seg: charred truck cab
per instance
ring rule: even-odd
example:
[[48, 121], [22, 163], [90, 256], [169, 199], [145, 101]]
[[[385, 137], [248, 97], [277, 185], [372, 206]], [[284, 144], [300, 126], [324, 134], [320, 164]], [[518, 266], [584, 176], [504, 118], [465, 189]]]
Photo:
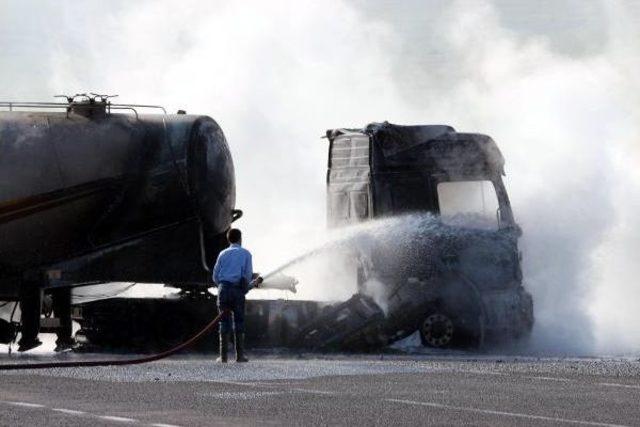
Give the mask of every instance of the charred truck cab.
[[372, 309], [372, 318], [380, 319], [359, 330], [352, 341], [361, 343], [391, 342], [419, 330], [423, 344], [435, 347], [481, 345], [485, 342], [518, 337], [529, 333], [533, 323], [532, 298], [523, 288], [518, 241], [521, 231], [515, 221], [503, 181], [504, 160], [495, 142], [486, 135], [456, 132], [452, 127], [439, 125], [423, 126], [398, 126], [386, 122], [370, 124], [363, 129], [336, 129], [327, 131], [329, 154], [327, 178], [327, 202], [328, 224], [337, 227], [374, 219], [406, 215], [388, 236], [359, 253], [359, 293], [340, 309], [348, 310], [351, 305], [372, 306], [371, 300], [367, 301], [367, 284], [373, 280], [385, 286], [386, 312]]

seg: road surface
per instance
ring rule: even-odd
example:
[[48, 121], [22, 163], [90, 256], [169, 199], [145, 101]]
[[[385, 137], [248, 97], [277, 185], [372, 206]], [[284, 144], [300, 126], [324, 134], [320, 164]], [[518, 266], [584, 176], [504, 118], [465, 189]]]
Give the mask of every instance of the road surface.
[[[432, 356], [428, 355], [340, 356], [307, 355], [303, 357], [267, 355], [245, 364], [216, 365], [208, 356], [181, 357], [137, 366], [0, 372], [0, 425], [153, 425], [157, 426], [228, 425], [421, 425], [429, 424], [520, 425], [582, 425], [589, 426], [640, 425], [640, 362], [635, 358], [611, 359], [545, 359], [472, 355]], [[56, 356], [22, 356], [9, 359], [16, 363]], [[3, 355], [0, 364], [10, 360]], [[73, 355], [57, 357], [89, 357]]]

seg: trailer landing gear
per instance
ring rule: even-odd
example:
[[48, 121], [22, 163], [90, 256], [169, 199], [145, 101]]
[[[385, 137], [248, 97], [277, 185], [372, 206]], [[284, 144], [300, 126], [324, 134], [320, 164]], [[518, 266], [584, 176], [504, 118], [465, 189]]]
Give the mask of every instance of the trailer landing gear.
[[36, 283], [25, 281], [22, 285], [20, 292], [21, 330], [21, 337], [18, 349], [19, 352], [24, 352], [40, 346], [43, 343], [38, 339], [40, 316], [42, 295], [40, 289]]

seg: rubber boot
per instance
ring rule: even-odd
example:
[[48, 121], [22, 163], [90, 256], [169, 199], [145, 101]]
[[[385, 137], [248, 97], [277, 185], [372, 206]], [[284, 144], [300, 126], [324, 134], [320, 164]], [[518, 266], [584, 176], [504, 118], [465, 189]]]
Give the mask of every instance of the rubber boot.
[[227, 363], [228, 359], [228, 349], [229, 337], [229, 333], [222, 333], [221, 331], [219, 340], [220, 342], [220, 348], [219, 352], [220, 356], [216, 359], [216, 362], [223, 363]]
[[242, 363], [250, 361], [244, 356], [244, 334], [242, 333], [236, 333], [235, 336], [236, 361], [237, 362]]

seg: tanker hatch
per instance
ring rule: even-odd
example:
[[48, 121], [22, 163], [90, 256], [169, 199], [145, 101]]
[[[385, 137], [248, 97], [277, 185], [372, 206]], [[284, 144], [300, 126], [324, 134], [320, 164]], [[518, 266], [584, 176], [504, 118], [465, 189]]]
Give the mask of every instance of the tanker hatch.
[[101, 118], [108, 114], [110, 106], [109, 98], [117, 97], [119, 95], [104, 95], [92, 93], [87, 94], [77, 94], [72, 96], [62, 95], [56, 96], [66, 98], [69, 105], [67, 108], [67, 113], [71, 113], [90, 118]]

